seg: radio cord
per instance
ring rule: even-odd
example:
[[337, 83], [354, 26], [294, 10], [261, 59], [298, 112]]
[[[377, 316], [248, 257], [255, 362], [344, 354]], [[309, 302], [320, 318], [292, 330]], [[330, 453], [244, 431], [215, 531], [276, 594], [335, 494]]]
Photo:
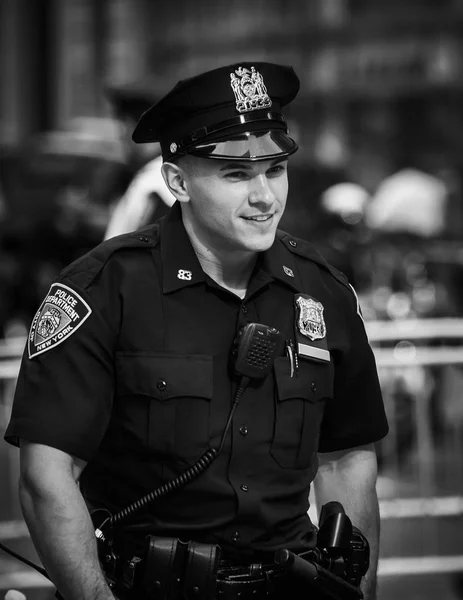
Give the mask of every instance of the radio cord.
[[227, 434], [230, 428], [235, 411], [251, 378], [247, 376], [242, 376], [239, 385], [235, 394], [234, 401], [230, 411], [224, 431], [218, 448], [209, 448], [194, 465], [190, 466], [187, 470], [174, 479], [164, 484], [130, 505], [124, 509], [105, 520], [100, 527], [100, 532], [105, 524], [112, 526], [118, 525], [124, 520], [149, 504], [181, 488], [190, 483], [205, 471], [219, 455], [223, 448]]

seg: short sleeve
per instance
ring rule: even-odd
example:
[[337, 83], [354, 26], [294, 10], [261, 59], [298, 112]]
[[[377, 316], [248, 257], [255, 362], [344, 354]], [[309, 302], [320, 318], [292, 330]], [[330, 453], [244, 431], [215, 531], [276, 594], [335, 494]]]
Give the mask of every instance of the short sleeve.
[[333, 399], [327, 402], [321, 428], [319, 452], [331, 452], [380, 441], [388, 432], [388, 428], [374, 354], [369, 343], [355, 293], [346, 289], [346, 329], [347, 339], [341, 351], [333, 356], [335, 370]]
[[22, 361], [14, 398], [12, 414], [5, 436], [7, 442], [17, 445], [21, 439], [54, 447], [84, 460], [89, 461], [98, 448], [108, 426], [112, 407], [114, 374], [113, 353], [115, 334], [107, 317], [103, 318], [101, 309], [109, 292], [103, 277], [89, 292], [69, 280], [54, 283], [45, 297], [32, 323]]

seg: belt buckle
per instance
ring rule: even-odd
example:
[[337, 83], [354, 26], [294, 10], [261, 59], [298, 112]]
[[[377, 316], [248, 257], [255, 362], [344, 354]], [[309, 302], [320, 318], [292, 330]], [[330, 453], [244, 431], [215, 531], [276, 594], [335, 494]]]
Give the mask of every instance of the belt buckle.
[[264, 576], [264, 572], [262, 563], [253, 563], [249, 565], [249, 575], [256, 578], [258, 577], [262, 577]]

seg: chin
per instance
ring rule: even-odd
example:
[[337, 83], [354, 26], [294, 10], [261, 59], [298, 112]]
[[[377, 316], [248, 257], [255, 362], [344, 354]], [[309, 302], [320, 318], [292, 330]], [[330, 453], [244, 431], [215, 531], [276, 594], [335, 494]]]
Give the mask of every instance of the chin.
[[275, 233], [271, 234], [273, 235], [268, 235], [264, 236], [254, 239], [246, 239], [243, 245], [246, 249], [252, 252], [263, 252], [269, 249], [273, 245], [275, 238]]

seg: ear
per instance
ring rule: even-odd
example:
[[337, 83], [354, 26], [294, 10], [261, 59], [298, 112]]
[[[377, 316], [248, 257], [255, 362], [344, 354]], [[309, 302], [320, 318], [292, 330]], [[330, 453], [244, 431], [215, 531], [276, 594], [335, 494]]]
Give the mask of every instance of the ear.
[[168, 188], [178, 201], [183, 202], [188, 202], [190, 198], [185, 177], [186, 174], [184, 169], [180, 166], [174, 163], [168, 162], [164, 162], [161, 169], [164, 180]]

